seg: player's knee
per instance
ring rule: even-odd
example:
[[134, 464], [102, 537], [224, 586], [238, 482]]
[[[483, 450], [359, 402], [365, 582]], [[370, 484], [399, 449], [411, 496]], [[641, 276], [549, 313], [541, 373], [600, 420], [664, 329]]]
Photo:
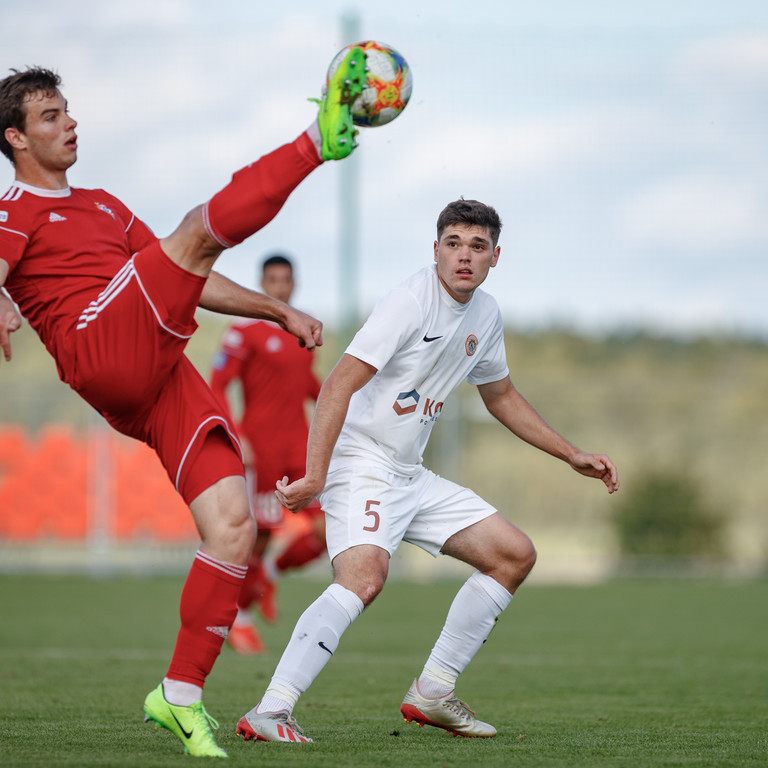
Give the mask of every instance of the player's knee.
[[372, 547], [356, 547], [343, 553], [335, 558], [333, 562], [335, 582], [354, 592], [367, 607], [382, 590], [386, 580], [388, 571], [388, 555], [384, 556], [378, 548]]
[[161, 244], [164, 251], [170, 259], [188, 271], [195, 273], [207, 273], [213, 261], [222, 252], [222, 246], [213, 239], [205, 228], [202, 211], [202, 206], [198, 206], [187, 213], [181, 223], [171, 235], [162, 239]]
[[530, 572], [536, 563], [537, 553], [533, 543], [527, 535], [521, 533], [522, 539], [518, 546], [518, 551], [516, 554], [516, 558], [520, 571], [526, 575]]
[[247, 563], [253, 550], [256, 539], [256, 527], [251, 515], [228, 515], [222, 518], [217, 524], [210, 527], [203, 539], [207, 550], [213, 553], [218, 552], [221, 559], [234, 563], [241, 564]]
[[376, 598], [383, 588], [384, 584], [384, 578], [370, 578], [359, 583], [356, 592], [365, 606], [368, 606]]
[[515, 534], [503, 549], [495, 570], [498, 575], [498, 580], [513, 592], [525, 579], [531, 571], [535, 564], [537, 556], [535, 548], [529, 537], [517, 529]]

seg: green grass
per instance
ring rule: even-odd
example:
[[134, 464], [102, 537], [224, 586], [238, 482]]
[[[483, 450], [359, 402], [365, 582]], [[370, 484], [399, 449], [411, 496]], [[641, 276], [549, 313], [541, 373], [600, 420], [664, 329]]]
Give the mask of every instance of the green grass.
[[[621, 581], [592, 587], [524, 587], [462, 679], [457, 693], [500, 731], [496, 740], [453, 739], [440, 730], [403, 723], [398, 705], [413, 676], [418, 673], [436, 637], [457, 584], [392, 582], [372, 607], [343, 637], [339, 651], [297, 707], [296, 716], [316, 743], [302, 746], [242, 742], [234, 736], [235, 721], [260, 698], [297, 615], [325, 585], [298, 577], [285, 581], [281, 593], [282, 621], [262, 631], [270, 650], [264, 657], [243, 658], [225, 648], [208, 683], [205, 703], [222, 724], [217, 740], [230, 754], [229, 766], [340, 768], [347, 766], [520, 767], [764, 766], [768, 764], [768, 586], [767, 582]], [[142, 699], [164, 673], [177, 628], [178, 577], [90, 579], [86, 577], [0, 576], [0, 765], [15, 768], [73, 766], [167, 767], [193, 765], [174, 737], [141, 722]]]

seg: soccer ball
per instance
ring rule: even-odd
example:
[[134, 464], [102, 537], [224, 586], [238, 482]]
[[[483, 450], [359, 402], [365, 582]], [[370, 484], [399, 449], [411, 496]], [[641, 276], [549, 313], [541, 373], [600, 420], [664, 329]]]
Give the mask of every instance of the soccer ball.
[[360, 126], [373, 127], [383, 125], [393, 120], [403, 111], [411, 96], [413, 79], [408, 63], [396, 50], [385, 44], [374, 41], [365, 41], [346, 46], [334, 58], [328, 70], [327, 84], [352, 47], [360, 47], [364, 50], [366, 57], [367, 80], [363, 93], [354, 100], [351, 107], [352, 117], [355, 124]]

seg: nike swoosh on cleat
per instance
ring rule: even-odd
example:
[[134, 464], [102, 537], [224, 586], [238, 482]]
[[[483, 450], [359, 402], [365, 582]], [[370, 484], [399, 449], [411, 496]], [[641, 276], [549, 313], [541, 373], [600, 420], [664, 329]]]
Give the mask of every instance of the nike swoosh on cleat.
[[194, 733], [194, 729], [188, 732], [185, 730], [172, 710], [171, 712], [172, 716], [182, 732], [186, 739], [190, 739]]
[[426, 334], [423, 338], [423, 341], [428, 343], [439, 339], [443, 337], [442, 336], [428, 337]]
[[331, 655], [333, 655], [333, 651], [332, 651], [325, 645], [323, 641], [319, 641], [317, 645], [326, 651]]

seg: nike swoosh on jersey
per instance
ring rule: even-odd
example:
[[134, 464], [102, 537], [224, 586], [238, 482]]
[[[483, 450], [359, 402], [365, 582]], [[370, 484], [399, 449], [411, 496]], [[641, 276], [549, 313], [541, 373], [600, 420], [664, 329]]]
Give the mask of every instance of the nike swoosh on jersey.
[[319, 641], [317, 645], [326, 651], [331, 655], [333, 655], [333, 651], [332, 651], [325, 645], [323, 641]]
[[442, 336], [438, 336], [430, 337], [425, 334], [424, 338], [423, 336], [423, 341], [428, 343], [439, 339], [443, 337]]

